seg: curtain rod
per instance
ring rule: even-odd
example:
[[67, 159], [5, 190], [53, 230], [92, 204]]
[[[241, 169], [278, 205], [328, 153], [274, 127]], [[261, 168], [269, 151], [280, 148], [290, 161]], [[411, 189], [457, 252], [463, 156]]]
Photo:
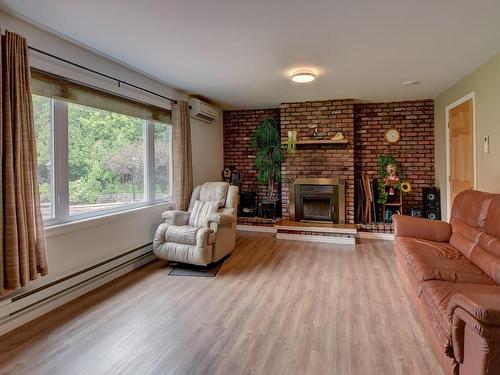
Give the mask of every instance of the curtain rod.
[[36, 52], [76, 67], [78, 68], [92, 73], [106, 78], [117, 82], [119, 88], [122, 85], [126, 85], [142, 91], [146, 92], [150, 94], [167, 100], [176, 105], [177, 101], [168, 97], [157, 93], [136, 85], [94, 70], [73, 62], [65, 59], [31, 46], [28, 46], [29, 49]]

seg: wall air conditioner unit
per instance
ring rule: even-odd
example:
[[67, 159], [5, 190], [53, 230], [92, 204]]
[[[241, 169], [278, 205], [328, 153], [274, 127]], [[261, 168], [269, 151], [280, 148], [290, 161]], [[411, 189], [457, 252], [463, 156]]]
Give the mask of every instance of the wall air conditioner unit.
[[190, 113], [191, 117], [198, 119], [205, 122], [210, 123], [218, 119], [218, 109], [215, 107], [207, 103], [195, 98], [191, 98], [189, 101], [189, 105]]

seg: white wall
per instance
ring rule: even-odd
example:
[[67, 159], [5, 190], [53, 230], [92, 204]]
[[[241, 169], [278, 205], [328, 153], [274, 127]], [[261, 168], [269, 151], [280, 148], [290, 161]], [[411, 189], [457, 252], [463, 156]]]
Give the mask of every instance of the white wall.
[[[447, 213], [447, 207], [446, 134], [447, 128], [445, 117], [445, 107], [472, 92], [475, 93], [476, 140], [477, 178], [477, 190], [500, 193], [500, 108], [500, 53], [497, 53], [472, 73], [458, 82], [440, 95], [435, 100], [435, 129], [436, 161], [436, 177], [437, 183], [441, 190], [442, 206], [442, 212]], [[490, 153], [483, 153], [483, 138], [488, 135], [490, 139]]]
[[[155, 230], [160, 221], [160, 213], [168, 208], [168, 204], [164, 204], [114, 216], [93, 223], [74, 226], [72, 230], [49, 230], [47, 240], [49, 264], [49, 275], [34, 282], [33, 286], [43, 284], [151, 242]], [[27, 38], [29, 45], [82, 65], [135, 84], [175, 99], [187, 99], [187, 95], [183, 92], [100, 55], [92, 51], [0, 11], [0, 29], [15, 32]], [[192, 119], [193, 158], [194, 182], [199, 183], [208, 180], [219, 180], [223, 162], [222, 118], [214, 124], [208, 124]], [[114, 82], [76, 70], [71, 67], [35, 53], [29, 53], [32, 66], [57, 74], [74, 79], [145, 102], [169, 108], [169, 102], [130, 88], [118, 88]]]
[[219, 111], [219, 115], [218, 120], [213, 123], [207, 123], [191, 118], [192, 151], [193, 167], [193, 181], [195, 186], [204, 182], [211, 181], [219, 181], [222, 179], [223, 159], [223, 126], [222, 111]]

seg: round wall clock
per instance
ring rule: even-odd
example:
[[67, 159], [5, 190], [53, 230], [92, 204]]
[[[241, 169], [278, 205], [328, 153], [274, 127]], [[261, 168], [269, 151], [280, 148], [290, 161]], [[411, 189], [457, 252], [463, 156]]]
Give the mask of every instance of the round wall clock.
[[398, 130], [394, 128], [386, 131], [385, 136], [386, 140], [390, 143], [397, 143], [400, 139], [400, 135]]

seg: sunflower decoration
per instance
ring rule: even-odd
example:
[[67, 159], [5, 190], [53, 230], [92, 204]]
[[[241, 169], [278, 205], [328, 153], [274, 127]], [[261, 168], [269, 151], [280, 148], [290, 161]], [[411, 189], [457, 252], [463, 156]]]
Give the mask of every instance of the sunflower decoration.
[[400, 184], [400, 188], [402, 192], [407, 193], [411, 191], [412, 189], [411, 184], [407, 181], [405, 181]]

